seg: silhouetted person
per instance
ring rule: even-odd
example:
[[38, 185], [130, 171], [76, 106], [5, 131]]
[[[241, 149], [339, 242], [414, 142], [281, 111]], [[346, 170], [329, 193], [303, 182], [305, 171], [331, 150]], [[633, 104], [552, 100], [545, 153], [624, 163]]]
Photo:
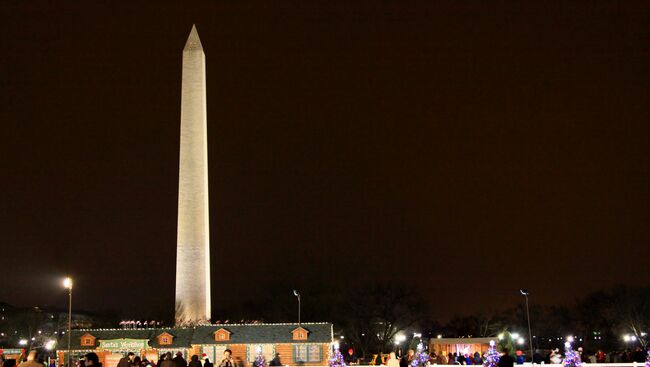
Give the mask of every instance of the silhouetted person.
[[508, 348], [504, 348], [503, 351], [504, 354], [500, 357], [498, 364], [498, 367], [514, 367], [515, 359], [511, 356], [510, 356]]
[[176, 364], [176, 367], [188, 367], [187, 361], [184, 359], [182, 355], [183, 355], [181, 351], [177, 352], [175, 357], [174, 357], [172, 361]]
[[91, 367], [102, 367], [102, 365], [99, 360], [99, 358], [97, 354], [93, 352], [92, 352], [85, 354], [85, 366]]
[[164, 353], [166, 354], [161, 355], [160, 359], [158, 362], [158, 367], [176, 367], [176, 365], [172, 359], [172, 356], [170, 352]]
[[134, 358], [135, 360], [135, 356], [133, 352], [128, 352], [127, 356], [120, 359], [118, 363], [117, 367], [131, 367], [131, 363], [132, 365]]
[[203, 366], [204, 367], [213, 367], [213, 365], [210, 361], [209, 358], [205, 358], [205, 360]]
[[456, 361], [455, 360], [455, 356], [450, 352], [449, 354], [448, 352], [447, 360], [449, 365], [454, 365]]
[[411, 363], [412, 361], [415, 357], [415, 353], [413, 349], [409, 349], [406, 356], [403, 356], [400, 360], [400, 367], [408, 367]]
[[188, 365], [188, 367], [202, 367], [202, 365], [199, 359], [198, 355], [192, 355], [191, 359]]
[[344, 360], [347, 365], [353, 364], [357, 362], [357, 359], [352, 348], [349, 348], [345, 356], [344, 355]]
[[272, 366], [282, 366], [282, 363], [280, 359], [280, 353], [276, 353], [273, 359], [271, 360], [269, 365]]

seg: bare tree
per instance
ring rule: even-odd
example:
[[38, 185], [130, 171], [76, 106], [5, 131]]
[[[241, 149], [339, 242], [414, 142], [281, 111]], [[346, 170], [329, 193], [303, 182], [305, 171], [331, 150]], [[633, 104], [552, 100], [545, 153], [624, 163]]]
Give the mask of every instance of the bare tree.
[[634, 335], [644, 350], [647, 346], [647, 334], [645, 333], [650, 327], [650, 287], [640, 287], [636, 288], [622, 287], [617, 287], [612, 290], [611, 296], [613, 309], [612, 315], [616, 317], [616, 323], [622, 332]]
[[346, 333], [357, 341], [365, 354], [373, 346], [379, 351], [386, 351], [387, 347], [397, 334], [411, 327], [424, 320], [428, 309], [427, 305], [423, 298], [412, 288], [386, 284], [355, 289], [349, 297], [345, 308], [348, 316], [345, 324], [347, 329]]

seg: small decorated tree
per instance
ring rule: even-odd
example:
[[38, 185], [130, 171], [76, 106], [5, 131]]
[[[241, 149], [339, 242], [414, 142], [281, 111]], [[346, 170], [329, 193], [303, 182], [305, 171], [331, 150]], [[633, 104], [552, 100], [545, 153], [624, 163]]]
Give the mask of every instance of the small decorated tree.
[[346, 367], [346, 363], [345, 362], [342, 354], [339, 349], [339, 345], [336, 341], [333, 346], [333, 352], [331, 357], [328, 362], [329, 366], [332, 367]]
[[410, 365], [412, 367], [423, 367], [427, 366], [429, 361], [429, 357], [424, 348], [422, 343], [417, 344], [417, 353]]
[[494, 340], [490, 340], [489, 347], [487, 352], [483, 363], [484, 367], [497, 367], [500, 357], [498, 352], [496, 348], [496, 344]]
[[572, 348], [571, 342], [567, 341], [565, 344], [565, 357], [563, 363], [564, 367], [580, 367], [581, 365], [581, 361], [579, 355]]
[[262, 352], [262, 349], [259, 345], [256, 350], [257, 354], [253, 365], [256, 367], [267, 367], [266, 361], [265, 357]]

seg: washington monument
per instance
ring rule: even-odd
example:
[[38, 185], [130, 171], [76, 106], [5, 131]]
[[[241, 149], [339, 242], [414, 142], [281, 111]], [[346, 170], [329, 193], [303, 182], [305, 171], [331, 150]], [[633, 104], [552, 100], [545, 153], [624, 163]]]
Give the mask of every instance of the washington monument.
[[206, 88], [205, 69], [205, 55], [195, 26], [193, 26], [183, 50], [182, 77], [179, 181], [176, 280], [176, 290], [175, 295], [176, 307], [175, 320], [177, 326], [199, 323], [209, 321], [211, 316], [209, 221], [207, 144]]

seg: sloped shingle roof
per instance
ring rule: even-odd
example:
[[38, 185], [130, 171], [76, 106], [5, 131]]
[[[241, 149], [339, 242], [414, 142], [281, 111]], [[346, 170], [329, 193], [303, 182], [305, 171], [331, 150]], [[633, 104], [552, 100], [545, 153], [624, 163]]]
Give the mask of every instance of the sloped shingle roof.
[[[221, 328], [231, 331], [230, 340], [223, 342], [229, 344], [276, 343], [331, 343], [333, 336], [332, 323], [303, 323], [299, 325], [309, 331], [308, 339], [304, 341], [293, 341], [291, 332], [297, 328], [299, 324], [221, 324], [206, 326], [198, 326], [194, 328], [167, 328], [145, 329], [86, 329], [72, 330], [71, 337], [71, 350], [92, 350], [96, 349], [100, 341], [124, 338], [131, 339], [147, 339], [151, 348], [185, 348], [195, 344], [215, 344], [214, 333]], [[165, 331], [175, 337], [172, 344], [163, 346], [158, 344], [157, 337]], [[80, 345], [81, 337], [86, 334], [90, 334], [96, 338], [96, 345], [89, 347]]]
[[[266, 324], [234, 325], [225, 324], [223, 325], [201, 326], [195, 328], [193, 340], [193, 344], [215, 344], [214, 333], [219, 329], [223, 328], [231, 332], [230, 340], [223, 342], [229, 344], [270, 343], [292, 343], [297, 342], [292, 339], [292, 332], [299, 326], [296, 324]], [[332, 324], [328, 323], [304, 323], [300, 325], [309, 331], [308, 339], [302, 342], [328, 343], [332, 341]]]
[[[164, 348], [184, 348], [190, 346], [193, 333], [193, 329], [185, 329], [181, 328], [177, 329], [167, 328], [161, 329], [106, 329], [72, 330], [71, 337], [71, 349], [76, 350], [95, 349], [98, 347], [101, 340], [108, 340], [124, 338], [131, 339], [146, 339], [150, 341], [149, 345], [154, 348], [161, 348], [157, 341], [157, 336], [165, 332], [174, 336], [172, 344], [164, 346]], [[80, 346], [81, 337], [86, 334], [90, 334], [96, 338], [95, 346]]]

